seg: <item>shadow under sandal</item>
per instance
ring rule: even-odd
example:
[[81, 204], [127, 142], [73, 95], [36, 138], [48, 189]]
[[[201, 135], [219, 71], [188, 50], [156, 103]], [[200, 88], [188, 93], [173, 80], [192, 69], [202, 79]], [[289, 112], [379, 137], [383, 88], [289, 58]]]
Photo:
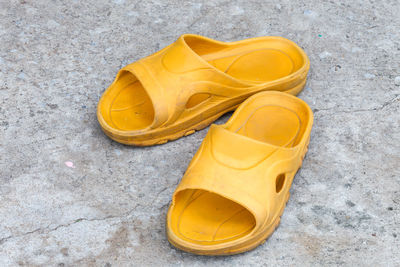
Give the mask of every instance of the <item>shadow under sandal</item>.
[[169, 241], [176, 247], [189, 252], [206, 255], [220, 255], [235, 254], [250, 250], [261, 244], [271, 235], [278, 224], [289, 196], [289, 190], [296, 172], [300, 167], [308, 146], [313, 120], [312, 111], [304, 101], [288, 94], [279, 92], [262, 92], [251, 97], [239, 106], [227, 123], [223, 125], [212, 125], [200, 147], [191, 162], [182, 180], [174, 193], [172, 203], [167, 214], [167, 233]]
[[279, 37], [260, 37], [234, 42], [222, 42], [196, 35], [187, 34], [180, 37], [177, 41], [156, 53], [124, 67], [119, 72], [115, 80], [104, 93], [99, 102], [97, 114], [99, 122], [104, 132], [114, 140], [125, 144], [142, 146], [160, 144], [192, 133], [205, 127], [225, 113], [234, 109], [248, 97], [260, 91], [271, 90], [283, 91], [295, 95], [299, 93], [304, 87], [309, 66], [309, 61], [304, 51], [292, 41]]

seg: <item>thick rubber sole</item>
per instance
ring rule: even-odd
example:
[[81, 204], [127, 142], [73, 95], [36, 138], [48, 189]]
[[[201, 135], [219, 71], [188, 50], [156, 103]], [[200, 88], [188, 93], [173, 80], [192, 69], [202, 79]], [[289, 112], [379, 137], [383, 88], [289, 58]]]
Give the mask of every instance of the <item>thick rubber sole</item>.
[[[179, 249], [187, 252], [199, 255], [217, 256], [232, 255], [238, 254], [249, 251], [253, 249], [266, 242], [266, 241], [273, 233], [280, 223], [280, 220], [289, 199], [290, 195], [289, 191], [288, 191], [284, 202], [283, 202], [279, 212], [276, 217], [271, 224], [250, 239], [245, 241], [242, 245], [236, 245], [233, 247], [229, 247], [212, 250], [201, 250], [185, 247], [174, 241], [167, 227], [166, 229], [167, 237], [169, 242], [174, 246]], [[308, 138], [303, 149], [301, 157], [300, 163], [296, 171], [291, 178], [291, 185], [296, 174], [301, 167], [306, 154], [308, 149], [310, 138]]]
[[[239, 101], [230, 101], [234, 104], [228, 105], [224, 110], [205, 119], [199, 122], [189, 126], [185, 127], [175, 132], [162, 135], [162, 131], [166, 131], [169, 129], [161, 129], [159, 134], [156, 132], [152, 133], [150, 138], [142, 139], [138, 136], [126, 136], [120, 135], [115, 132], [109, 130], [105, 127], [99, 111], [97, 112], [98, 120], [103, 131], [108, 137], [117, 142], [128, 145], [141, 146], [148, 146], [164, 144], [170, 141], [176, 140], [181, 137], [190, 135], [208, 126], [213, 122], [226, 113], [235, 110], [246, 98]], [[301, 83], [291, 89], [284, 91], [284, 92], [292, 95], [296, 95], [302, 91], [306, 83], [306, 78]]]

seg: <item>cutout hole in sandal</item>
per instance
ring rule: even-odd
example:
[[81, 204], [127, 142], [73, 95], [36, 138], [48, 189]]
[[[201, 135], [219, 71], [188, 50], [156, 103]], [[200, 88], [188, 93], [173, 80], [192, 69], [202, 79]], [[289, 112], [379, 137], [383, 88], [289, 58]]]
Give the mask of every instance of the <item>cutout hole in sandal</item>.
[[276, 183], [275, 181], [276, 187], [276, 193], [282, 192], [280, 191], [282, 190], [285, 183], [286, 177], [287, 176], [283, 173], [281, 174], [279, 174], [276, 178]]
[[190, 97], [186, 104], [186, 108], [188, 108], [189, 109], [194, 107], [207, 100], [212, 95], [205, 93], [197, 93], [199, 94], [195, 94]]

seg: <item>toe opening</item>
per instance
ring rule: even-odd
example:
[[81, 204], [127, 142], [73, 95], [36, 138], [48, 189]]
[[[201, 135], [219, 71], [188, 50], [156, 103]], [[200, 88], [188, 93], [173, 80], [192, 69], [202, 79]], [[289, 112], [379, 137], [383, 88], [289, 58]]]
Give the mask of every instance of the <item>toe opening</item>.
[[153, 104], [148, 94], [142, 84], [136, 77], [135, 75], [128, 71], [122, 71], [117, 79], [110, 87], [101, 99], [99, 106], [101, 114], [107, 124], [113, 128], [124, 131], [131, 131], [143, 129], [151, 125], [154, 119], [154, 109]]
[[215, 193], [198, 189], [188, 189], [177, 193], [175, 197], [171, 215], [171, 228], [178, 237], [184, 240], [203, 245], [213, 245], [238, 239], [250, 233], [255, 226], [255, 219], [251, 212], [241, 205], [236, 202]]

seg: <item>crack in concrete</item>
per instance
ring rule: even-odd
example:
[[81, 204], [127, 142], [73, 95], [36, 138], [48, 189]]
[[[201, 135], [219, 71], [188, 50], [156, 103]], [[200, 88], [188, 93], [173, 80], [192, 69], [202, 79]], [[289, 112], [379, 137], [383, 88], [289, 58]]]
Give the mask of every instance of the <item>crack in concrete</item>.
[[[336, 110], [335, 113], [347, 113], [364, 112], [377, 111], [381, 110], [390, 105], [394, 103], [399, 100], [398, 95], [395, 96], [395, 97], [388, 101], [384, 102], [381, 106], [367, 109], [358, 109], [340, 110]], [[335, 110], [335, 108], [328, 108], [324, 109], [314, 109], [313, 112], [316, 113], [322, 111], [328, 111]]]
[[153, 205], [157, 199], [158, 199], [160, 195], [168, 189], [170, 188], [166, 187], [164, 188], [157, 193], [153, 200], [151, 204], [153, 207]]
[[56, 226], [50, 229], [50, 225], [47, 226], [43, 228], [38, 228], [34, 230], [30, 231], [17, 235], [10, 235], [0, 239], [0, 245], [1, 245], [12, 239], [22, 237], [36, 233], [44, 234], [48, 234], [58, 230], [60, 228], [66, 228], [77, 223], [85, 221], [101, 221], [118, 218], [119, 219], [130, 216], [136, 209], [139, 205], [140, 204], [136, 204], [133, 209], [132, 209], [128, 212], [120, 216], [109, 215], [102, 218], [80, 218], [76, 219], [71, 222], [65, 224], [61, 224]]

